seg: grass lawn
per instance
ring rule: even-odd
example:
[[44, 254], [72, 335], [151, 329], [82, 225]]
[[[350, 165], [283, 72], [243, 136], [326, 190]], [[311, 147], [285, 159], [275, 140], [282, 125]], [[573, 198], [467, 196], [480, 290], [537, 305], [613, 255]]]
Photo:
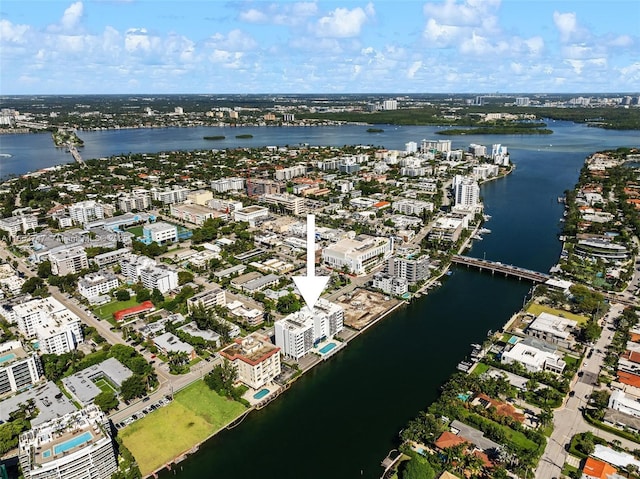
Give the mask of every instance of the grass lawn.
[[134, 306], [138, 304], [134, 297], [126, 301], [113, 301], [104, 305], [96, 307], [93, 311], [100, 319], [104, 320], [108, 320], [113, 318], [113, 313], [119, 310], [125, 309]]
[[129, 228], [125, 231], [127, 231], [133, 234], [137, 237], [142, 237], [143, 235], [143, 227], [141, 226], [136, 226]]
[[176, 394], [174, 401], [126, 427], [119, 432], [125, 445], [135, 457], [143, 475], [150, 473], [205, 439], [218, 429], [239, 416], [247, 409], [241, 404], [219, 396], [205, 385], [203, 381], [198, 381]]
[[116, 392], [112, 386], [103, 378], [100, 378], [93, 382], [102, 392]]
[[567, 369], [576, 370], [577, 370], [579, 363], [580, 359], [575, 357], [568, 354], [565, 354], [563, 358], [566, 364]]
[[543, 312], [547, 312], [547, 313], [573, 320], [578, 322], [578, 324], [583, 324], [587, 322], [588, 318], [584, 316], [575, 314], [567, 311], [555, 309], [547, 306], [533, 303], [527, 308], [526, 312], [532, 314], [536, 316]]
[[476, 365], [472, 371], [471, 374], [475, 376], [479, 376], [489, 370], [490, 366], [484, 363], [480, 362], [476, 364]]

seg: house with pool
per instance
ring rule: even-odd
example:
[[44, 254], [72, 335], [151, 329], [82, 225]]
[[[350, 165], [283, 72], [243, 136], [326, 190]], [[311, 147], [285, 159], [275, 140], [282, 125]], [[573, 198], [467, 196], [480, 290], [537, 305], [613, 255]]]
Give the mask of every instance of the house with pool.
[[243, 338], [236, 338], [235, 342], [220, 351], [220, 355], [230, 361], [236, 368], [239, 380], [254, 390], [259, 390], [270, 383], [281, 373], [280, 348], [274, 345], [264, 337], [256, 333], [254, 333]]

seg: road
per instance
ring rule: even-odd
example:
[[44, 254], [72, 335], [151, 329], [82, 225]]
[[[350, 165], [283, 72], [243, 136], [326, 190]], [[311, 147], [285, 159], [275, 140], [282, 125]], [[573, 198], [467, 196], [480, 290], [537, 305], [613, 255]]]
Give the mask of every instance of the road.
[[550, 438], [536, 470], [535, 478], [545, 479], [559, 477], [567, 456], [565, 446], [575, 434], [590, 431], [595, 435], [608, 441], [619, 440], [622, 446], [632, 450], [640, 447], [637, 443], [622, 438], [596, 428], [585, 422], [581, 410], [587, 403], [587, 399], [594, 389], [601, 389], [597, 381], [606, 351], [606, 346], [611, 342], [614, 333], [607, 328], [613, 326], [614, 319], [625, 309], [623, 304], [614, 303], [607, 314], [603, 319], [603, 332], [593, 347], [593, 353], [591, 358], [585, 359], [579, 369], [582, 373], [582, 377], [575, 376], [571, 384], [571, 389], [574, 393], [573, 397], [568, 397], [562, 407], [555, 410], [554, 415], [554, 430]]
[[[190, 373], [182, 375], [171, 375], [167, 365], [159, 361], [154, 362], [154, 369], [158, 378], [159, 386], [149, 396], [152, 401], [156, 401], [166, 395], [170, 395], [208, 374], [221, 360], [217, 357], [212, 362], [202, 361], [193, 367]], [[51, 295], [81, 319], [86, 325], [94, 327], [103, 338], [111, 345], [118, 344], [128, 345], [119, 331], [112, 331], [110, 323], [96, 318], [85, 306], [53, 286], [48, 287]], [[30, 269], [26, 258], [15, 258], [8, 250], [6, 244], [0, 242], [0, 257], [10, 263], [17, 259], [17, 270], [24, 274], [26, 278], [36, 276], [35, 272]], [[141, 398], [129, 405], [120, 404], [120, 408], [111, 414], [112, 419], [117, 422], [143, 409], [152, 402], [143, 402]], [[148, 362], [153, 361], [152, 354], [139, 348], [138, 350]]]

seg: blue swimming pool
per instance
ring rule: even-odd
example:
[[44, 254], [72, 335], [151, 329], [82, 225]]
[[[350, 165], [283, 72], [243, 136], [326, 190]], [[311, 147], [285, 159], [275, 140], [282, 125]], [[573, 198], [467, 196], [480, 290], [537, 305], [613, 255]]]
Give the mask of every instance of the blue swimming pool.
[[468, 401], [470, 394], [465, 394], [461, 393], [457, 395], [457, 398], [463, 401], [464, 402]]
[[254, 399], [258, 399], [257, 400], [261, 399], [266, 396], [269, 392], [269, 389], [265, 388], [253, 395]]
[[51, 455], [51, 450], [49, 449], [46, 450], [42, 452], [42, 457], [45, 458], [45, 459], [50, 457]]
[[336, 344], [332, 342], [319, 349], [319, 351], [321, 354], [325, 354], [327, 353], [336, 347]]
[[16, 354], [14, 353], [9, 353], [2, 356], [0, 356], [0, 364], [11, 360], [16, 358]]
[[54, 446], [54, 454], [57, 455], [70, 450], [75, 447], [86, 442], [92, 440], [93, 436], [91, 432], [88, 431], [84, 433], [71, 439], [59, 444]]

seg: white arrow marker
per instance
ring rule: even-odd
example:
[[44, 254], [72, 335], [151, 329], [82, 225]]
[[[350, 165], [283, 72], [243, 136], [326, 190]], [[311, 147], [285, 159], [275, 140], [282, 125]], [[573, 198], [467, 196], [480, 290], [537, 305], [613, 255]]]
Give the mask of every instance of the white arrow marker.
[[312, 310], [314, 306], [328, 282], [329, 277], [325, 276], [315, 276], [315, 215], [309, 213], [307, 216], [307, 275], [293, 277], [294, 282], [301, 294], [309, 310]]

